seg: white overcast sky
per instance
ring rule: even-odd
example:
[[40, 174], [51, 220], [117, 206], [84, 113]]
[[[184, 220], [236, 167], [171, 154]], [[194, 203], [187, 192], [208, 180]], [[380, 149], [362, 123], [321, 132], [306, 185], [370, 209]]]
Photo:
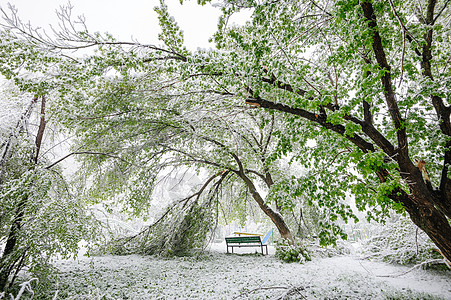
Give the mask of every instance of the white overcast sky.
[[[74, 16], [84, 15], [88, 29], [92, 32], [108, 32], [120, 40], [131, 40], [132, 37], [142, 43], [157, 44], [157, 36], [160, 31], [156, 14], [152, 8], [159, 5], [159, 0], [71, 0]], [[167, 0], [170, 12], [184, 31], [186, 44], [189, 49], [195, 50], [199, 47], [203, 48], [214, 47], [208, 43], [208, 39], [216, 31], [217, 23], [220, 13], [220, 9], [211, 5], [199, 6], [196, 0], [184, 1], [184, 5], [180, 5], [179, 0]], [[55, 11], [62, 5], [68, 5], [68, 0], [0, 0], [0, 6], [6, 10], [8, 2], [18, 8], [18, 14], [22, 21], [26, 22], [30, 21], [32, 25], [46, 28], [50, 24], [54, 25], [58, 23]]]

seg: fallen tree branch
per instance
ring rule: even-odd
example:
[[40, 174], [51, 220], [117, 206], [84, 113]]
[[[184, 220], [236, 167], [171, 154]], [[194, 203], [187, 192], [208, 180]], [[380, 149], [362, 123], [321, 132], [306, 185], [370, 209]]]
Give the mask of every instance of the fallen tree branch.
[[292, 287], [286, 292], [281, 296], [278, 298], [276, 299], [280, 300], [289, 299], [288, 297], [296, 294], [302, 299], [307, 299], [306, 296], [301, 293], [301, 291], [305, 290], [305, 288], [301, 286], [299, 287]]
[[445, 263], [445, 260], [443, 259], [435, 259], [427, 261], [421, 263], [414, 266], [408, 270], [402, 273], [389, 275], [379, 275], [375, 277], [389, 277], [393, 278], [402, 276], [410, 272], [415, 269], [420, 267], [424, 265], [431, 264], [436, 264]]
[[237, 299], [255, 292], [265, 290], [288, 290], [284, 294], [277, 298], [275, 299], [288, 299], [285, 297], [287, 297], [296, 293], [300, 295], [302, 299], [306, 299], [306, 297], [299, 292], [305, 290], [305, 287], [299, 286], [300, 287], [280, 286], [271, 286], [269, 287], [261, 287], [257, 288], [247, 291], [245, 291], [231, 299]]

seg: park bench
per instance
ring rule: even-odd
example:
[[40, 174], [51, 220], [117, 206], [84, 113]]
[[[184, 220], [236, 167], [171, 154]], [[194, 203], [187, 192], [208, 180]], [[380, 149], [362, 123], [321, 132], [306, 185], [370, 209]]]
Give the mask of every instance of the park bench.
[[265, 237], [264, 236], [263, 242], [260, 235], [255, 235], [241, 236], [225, 237], [227, 248], [227, 253], [229, 253], [229, 246], [231, 249], [232, 254], [233, 252], [234, 247], [260, 247], [262, 255], [265, 255], [264, 252], [264, 247], [266, 250], [266, 255], [269, 255], [268, 254], [267, 242], [273, 231], [272, 229]]

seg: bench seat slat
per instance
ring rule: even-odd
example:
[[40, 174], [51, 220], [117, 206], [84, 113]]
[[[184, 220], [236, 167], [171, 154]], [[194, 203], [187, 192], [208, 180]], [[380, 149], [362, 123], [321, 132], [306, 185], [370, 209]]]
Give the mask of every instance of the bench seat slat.
[[260, 236], [241, 236], [237, 237], [227, 237], [225, 238], [227, 246], [227, 253], [230, 246], [232, 249], [232, 254], [233, 252], [233, 248], [236, 247], [261, 247], [262, 254], [264, 254], [263, 252], [263, 248], [266, 248], [266, 254], [268, 254], [268, 252], [267, 245], [262, 243], [261, 238]]
[[246, 236], [244, 237], [226, 237], [226, 242], [229, 243], [261, 243], [261, 241], [260, 236]]

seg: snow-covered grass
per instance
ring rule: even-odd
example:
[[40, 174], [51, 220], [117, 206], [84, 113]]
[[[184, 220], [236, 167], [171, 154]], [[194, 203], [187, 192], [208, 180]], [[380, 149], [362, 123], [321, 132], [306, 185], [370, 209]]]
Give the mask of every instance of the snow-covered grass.
[[[446, 271], [437, 271], [417, 269], [398, 277], [380, 277], [390, 275], [398, 275], [408, 271], [409, 267], [393, 265], [365, 260], [361, 260], [354, 254], [329, 258], [316, 258], [304, 264], [284, 263], [273, 257], [274, 250], [272, 247], [269, 256], [262, 256], [258, 254], [225, 254], [225, 244], [214, 244], [209, 251], [196, 257], [182, 257], [170, 259], [164, 259], [152, 256], [98, 256], [90, 258], [82, 257], [74, 261], [60, 260], [54, 263], [59, 271], [58, 280], [58, 299], [305, 299], [391, 299], [451, 299], [451, 273]], [[255, 251], [251, 247], [237, 251], [251, 253]], [[54, 290], [47, 298], [53, 298]]]

